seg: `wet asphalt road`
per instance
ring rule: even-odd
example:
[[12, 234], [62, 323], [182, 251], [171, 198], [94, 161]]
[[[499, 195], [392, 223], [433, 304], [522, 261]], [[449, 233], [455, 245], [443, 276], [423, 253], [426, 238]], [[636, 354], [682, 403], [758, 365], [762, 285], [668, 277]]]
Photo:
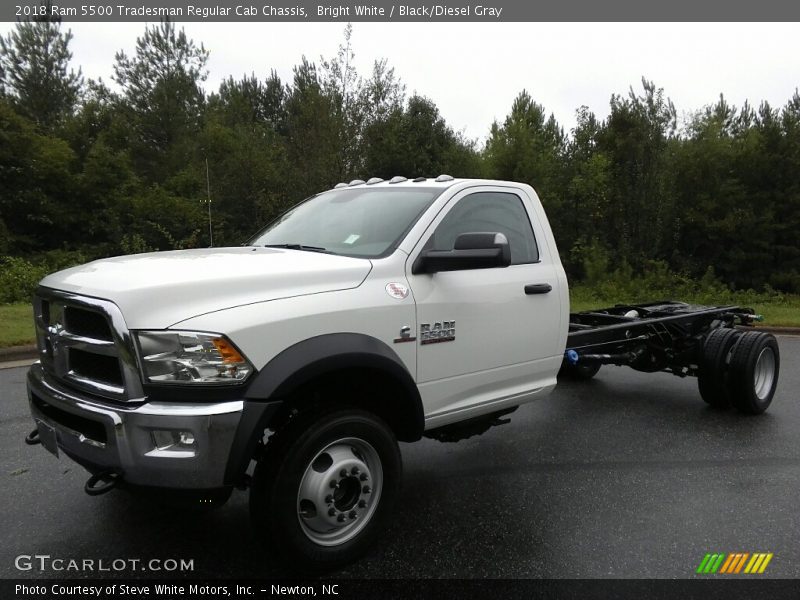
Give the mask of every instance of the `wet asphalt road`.
[[[711, 410], [700, 400], [694, 380], [606, 366], [591, 383], [562, 383], [549, 398], [519, 409], [508, 424], [476, 438], [449, 445], [429, 440], [402, 446], [405, 474], [401, 501], [387, 536], [370, 555], [339, 573], [346, 577], [387, 578], [491, 577], [496, 578], [691, 577], [706, 552], [771, 552], [775, 555], [764, 576], [799, 578], [800, 566], [800, 337], [779, 337], [783, 365], [778, 392], [767, 414], [756, 418]], [[274, 558], [248, 531], [247, 494], [238, 491], [224, 508], [207, 514], [186, 513], [142, 502], [120, 490], [94, 499], [82, 492], [87, 473], [64, 457], [58, 461], [39, 446], [27, 447], [22, 439], [32, 428], [24, 393], [24, 368], [0, 370], [0, 511], [1, 517], [0, 578], [56, 576], [91, 577], [99, 574], [18, 572], [13, 561], [20, 553], [79, 559], [152, 558], [194, 559], [193, 577], [274, 577], [282, 574]], [[154, 575], [125, 570], [115, 576], [136, 577]]]

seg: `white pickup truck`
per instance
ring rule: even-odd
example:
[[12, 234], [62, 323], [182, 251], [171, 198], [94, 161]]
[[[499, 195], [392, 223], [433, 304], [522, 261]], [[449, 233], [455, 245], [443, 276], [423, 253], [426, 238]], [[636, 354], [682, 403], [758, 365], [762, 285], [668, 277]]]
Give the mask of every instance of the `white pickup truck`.
[[544, 209], [530, 185], [500, 181], [455, 179], [446, 177], [356, 181], [316, 195], [283, 214], [241, 247], [172, 251], [104, 259], [49, 275], [39, 284], [34, 309], [40, 359], [27, 376], [30, 406], [36, 427], [25, 440], [70, 457], [91, 472], [85, 491], [96, 496], [122, 484], [134, 490], [181, 491], [203, 504], [223, 503], [234, 488], [248, 489], [255, 534], [280, 546], [282, 555], [314, 567], [330, 567], [355, 559], [380, 535], [399, 491], [402, 466], [397, 441], [413, 442], [425, 436], [449, 442], [482, 433], [520, 405], [543, 396], [555, 387], [558, 373], [588, 379], [605, 363], [699, 377], [701, 396], [715, 408], [733, 405], [744, 413], [762, 413], [772, 400], [779, 373], [779, 350], [772, 335], [741, 329], [757, 318], [751, 310], [732, 306], [702, 307], [667, 301], [570, 314], [567, 280]]

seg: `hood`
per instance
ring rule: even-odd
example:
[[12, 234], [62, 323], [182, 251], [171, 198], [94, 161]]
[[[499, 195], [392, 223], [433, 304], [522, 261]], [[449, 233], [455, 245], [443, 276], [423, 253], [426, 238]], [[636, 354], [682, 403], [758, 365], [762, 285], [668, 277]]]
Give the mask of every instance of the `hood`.
[[256, 247], [234, 247], [160, 252], [125, 256], [99, 260], [49, 275], [40, 284], [45, 287], [110, 300], [119, 307], [129, 328], [165, 328], [191, 317], [231, 307], [303, 295], [355, 288], [363, 282], [372, 267], [369, 260], [305, 251]]

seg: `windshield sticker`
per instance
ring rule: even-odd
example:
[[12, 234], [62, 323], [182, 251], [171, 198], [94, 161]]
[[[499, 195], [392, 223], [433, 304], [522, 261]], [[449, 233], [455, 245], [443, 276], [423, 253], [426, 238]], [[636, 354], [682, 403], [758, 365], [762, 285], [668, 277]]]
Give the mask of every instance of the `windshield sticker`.
[[343, 243], [346, 244], [350, 245], [356, 242], [361, 236], [357, 234], [351, 234], [345, 239]]

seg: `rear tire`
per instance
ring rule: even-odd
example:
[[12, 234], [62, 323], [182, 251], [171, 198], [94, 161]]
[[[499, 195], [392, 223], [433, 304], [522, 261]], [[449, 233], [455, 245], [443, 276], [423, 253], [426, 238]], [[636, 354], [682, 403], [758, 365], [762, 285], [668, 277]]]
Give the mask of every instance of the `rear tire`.
[[256, 465], [250, 495], [250, 512], [258, 535], [295, 569], [299, 566], [306, 571], [323, 571], [352, 562], [367, 551], [384, 529], [398, 492], [402, 471], [401, 455], [394, 434], [384, 421], [369, 412], [353, 409], [340, 409], [332, 412], [301, 415], [270, 438], [265, 452]]
[[729, 389], [727, 380], [730, 352], [741, 332], [731, 328], [718, 328], [709, 332], [704, 341], [699, 362], [698, 387], [703, 400], [712, 407], [720, 409], [729, 408], [731, 404]]
[[772, 334], [760, 332], [745, 332], [740, 338], [731, 355], [728, 388], [732, 404], [741, 412], [754, 415], [763, 413], [771, 403], [777, 386], [780, 366], [780, 356], [777, 341]]

